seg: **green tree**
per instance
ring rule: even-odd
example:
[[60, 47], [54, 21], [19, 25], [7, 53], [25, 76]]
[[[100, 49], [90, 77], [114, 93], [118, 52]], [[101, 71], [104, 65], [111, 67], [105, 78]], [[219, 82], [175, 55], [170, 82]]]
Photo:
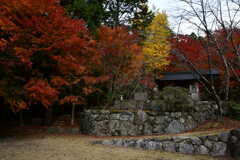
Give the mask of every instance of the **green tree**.
[[151, 10], [150, 11], [148, 6], [147, 3], [145, 3], [140, 6], [139, 5], [140, 11], [135, 13], [134, 12], [134, 16], [131, 20], [132, 28], [136, 29], [142, 32], [146, 29], [147, 25], [148, 27], [152, 21], [154, 17], [154, 13]]
[[153, 17], [153, 13], [148, 9], [148, 5], [147, 4], [148, 0], [105, 0], [104, 4], [105, 8], [104, 24], [110, 26], [128, 25], [136, 29], [141, 29], [147, 26], [151, 21]]
[[147, 4], [148, 0], [61, 0], [61, 4], [65, 7], [71, 17], [76, 18], [81, 18], [85, 20], [90, 30], [94, 31], [102, 24], [109, 26], [115, 26], [126, 25], [131, 27], [132, 29], [143, 30], [150, 24], [154, 16], [154, 14], [149, 9]]
[[74, 18], [82, 18], [87, 23], [88, 27], [91, 31], [95, 31], [101, 24], [103, 20], [104, 11], [103, 6], [104, 0], [62, 0], [61, 3], [66, 9], [70, 16]]

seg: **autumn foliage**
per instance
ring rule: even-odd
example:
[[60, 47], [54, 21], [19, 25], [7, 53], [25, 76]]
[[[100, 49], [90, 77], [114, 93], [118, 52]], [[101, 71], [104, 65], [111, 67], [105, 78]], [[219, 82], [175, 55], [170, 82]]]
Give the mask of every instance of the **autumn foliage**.
[[103, 26], [99, 30], [99, 50], [102, 55], [102, 66], [101, 71], [104, 75], [108, 77], [107, 86], [108, 94], [111, 94], [112, 97], [116, 94], [119, 94], [128, 88], [133, 81], [140, 73], [140, 69], [143, 64], [143, 56], [141, 51], [141, 47], [137, 44], [139, 43], [138, 37], [135, 33], [129, 32], [126, 28], [122, 27], [118, 27], [112, 28]]
[[[239, 54], [240, 36], [240, 30], [236, 28], [237, 29], [232, 29], [230, 38], [226, 39], [227, 35], [227, 33], [223, 30], [220, 29], [220, 30], [215, 31], [216, 40], [217, 40], [219, 44], [224, 50], [224, 55], [226, 58], [231, 69], [231, 77], [240, 77], [240, 67], [239, 60], [240, 55]], [[221, 64], [220, 66], [220, 70], [223, 71], [224, 71], [224, 64], [223, 66], [220, 62], [222, 61], [221, 58], [216, 58], [217, 62]]]
[[67, 16], [64, 10], [60, 5], [58, 0], [41, 0], [37, 1], [27, 0], [2, 0], [0, 3], [0, 72], [3, 76], [0, 79], [0, 96], [4, 98], [4, 102], [10, 106], [15, 111], [26, 109], [36, 104], [40, 104], [47, 108], [56, 103], [61, 104], [68, 103], [72, 103], [74, 109], [76, 104], [86, 104], [87, 97], [93, 93], [97, 92], [114, 94], [118, 94], [129, 87], [140, 74], [140, 69], [143, 64], [142, 48], [138, 45], [139, 43], [138, 35], [123, 27], [115, 27], [113, 28], [104, 26], [100, 27], [96, 38], [90, 34], [84, 21], [80, 19], [73, 19]]
[[145, 58], [145, 65], [148, 71], [162, 71], [169, 63], [169, 55], [171, 47], [170, 45], [169, 38], [171, 34], [170, 31], [168, 27], [168, 22], [167, 15], [164, 13], [158, 13], [155, 17], [151, 23], [146, 29], [146, 39], [144, 42], [143, 47], [143, 51]]
[[[192, 69], [186, 61], [191, 62], [194, 67], [199, 70], [203, 70], [214, 69], [220, 72], [220, 74], [224, 75], [223, 73], [225, 69], [224, 66], [223, 61], [217, 53], [217, 48], [214, 46], [208, 46], [207, 42], [206, 37], [193, 38], [192, 36], [188, 35], [176, 35], [171, 38], [171, 43], [173, 50], [170, 56], [171, 63], [168, 66], [167, 70], [172, 72], [179, 71], [184, 71]], [[238, 46], [240, 43], [239, 39], [240, 35], [240, 32], [238, 31], [233, 32], [233, 41], [234, 45], [230, 42], [225, 40], [225, 36], [223, 30], [218, 30], [220, 31], [215, 31], [214, 36], [221, 48], [224, 48], [224, 55], [226, 59], [231, 65], [233, 70], [231, 72], [233, 78], [235, 74], [239, 76], [239, 70], [238, 59], [236, 54], [234, 54], [234, 48], [231, 46]]]
[[[0, 89], [1, 96], [5, 97], [6, 102], [11, 105], [14, 110], [18, 104], [22, 104], [23, 108], [28, 108], [31, 104], [40, 103], [44, 106], [48, 107], [55, 102], [60, 101], [71, 101], [83, 103], [84, 99], [84, 95], [90, 94], [98, 81], [101, 81], [101, 77], [96, 77], [93, 72], [100, 63], [100, 55], [97, 51], [96, 41], [92, 38], [87, 29], [84, 21], [69, 18], [65, 16], [64, 9], [59, 5], [57, 0], [40, 0], [36, 1], [28, 0], [1, 0], [0, 5], [0, 70], [6, 75], [1, 78]], [[77, 99], [70, 92], [66, 91], [66, 88], [81, 83]]]
[[203, 43], [201, 40], [192, 38], [191, 36], [187, 35], [176, 35], [178, 36], [173, 36], [171, 39], [172, 52], [169, 57], [171, 62], [168, 66], [166, 71], [173, 72], [191, 70], [189, 67], [189, 66], [185, 61], [184, 59], [187, 59], [189, 61], [200, 70], [201, 69], [207, 69], [208, 67], [207, 59], [207, 55], [204, 48]]

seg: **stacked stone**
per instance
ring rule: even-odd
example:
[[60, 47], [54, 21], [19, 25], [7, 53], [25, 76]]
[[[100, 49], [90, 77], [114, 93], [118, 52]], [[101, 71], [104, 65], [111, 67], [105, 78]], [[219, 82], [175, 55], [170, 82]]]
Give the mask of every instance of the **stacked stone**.
[[217, 156], [223, 156], [228, 155], [229, 145], [229, 137], [231, 137], [231, 132], [227, 131], [220, 134], [215, 135], [199, 136], [182, 136], [174, 137], [163, 139], [155, 138], [133, 139], [119, 139], [107, 140], [96, 142], [99, 144], [110, 145], [127, 147], [138, 148], [149, 150], [157, 150], [171, 152], [175, 152], [187, 154], [199, 154]]
[[82, 133], [91, 135], [104, 136], [123, 136], [146, 135], [164, 134], [173, 133], [179, 133], [193, 129], [197, 127], [201, 123], [207, 120], [211, 119], [215, 117], [213, 111], [207, 108], [207, 109], [196, 112], [183, 112], [185, 113], [177, 112], [160, 112], [150, 111], [136, 110], [135, 112], [125, 111], [120, 111], [98, 110], [87, 110], [81, 114], [80, 119], [81, 129]]
[[231, 136], [229, 140], [229, 146], [230, 152], [233, 158], [234, 157], [240, 159], [240, 129], [236, 129], [231, 131]]

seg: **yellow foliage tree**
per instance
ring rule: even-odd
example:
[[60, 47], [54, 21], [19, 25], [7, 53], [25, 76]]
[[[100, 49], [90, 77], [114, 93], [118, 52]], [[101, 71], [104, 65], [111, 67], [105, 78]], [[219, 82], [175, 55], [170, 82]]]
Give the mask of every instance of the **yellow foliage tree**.
[[143, 48], [143, 52], [145, 56], [145, 65], [147, 70], [151, 72], [152, 71], [161, 71], [170, 63], [168, 59], [168, 58], [170, 51], [170, 43], [168, 39], [171, 33], [169, 28], [168, 26], [168, 22], [167, 15], [164, 13], [158, 13], [155, 17], [150, 25], [146, 28], [146, 32], [147, 36], [145, 42], [144, 40]]

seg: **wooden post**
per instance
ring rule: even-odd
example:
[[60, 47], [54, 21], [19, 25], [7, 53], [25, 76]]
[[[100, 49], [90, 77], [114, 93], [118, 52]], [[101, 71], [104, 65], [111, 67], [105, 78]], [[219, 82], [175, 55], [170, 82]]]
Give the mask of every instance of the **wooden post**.
[[75, 103], [72, 103], [72, 112], [71, 125], [74, 125], [75, 119]]

